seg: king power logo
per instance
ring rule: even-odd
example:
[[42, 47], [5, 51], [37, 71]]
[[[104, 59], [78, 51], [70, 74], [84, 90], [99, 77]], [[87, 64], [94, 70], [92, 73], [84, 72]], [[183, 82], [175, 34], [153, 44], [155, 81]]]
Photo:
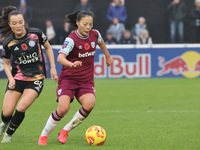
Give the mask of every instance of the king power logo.
[[123, 78], [121, 77], [130, 78], [144, 78], [151, 77], [151, 59], [150, 54], [137, 54], [136, 57], [136, 62], [125, 62], [124, 58], [122, 56], [118, 55], [114, 55], [110, 56], [113, 58], [113, 63], [107, 70], [106, 60], [104, 55], [99, 55], [99, 62], [95, 62], [94, 67], [94, 77], [97, 78], [107, 78], [105, 77], [114, 78]]

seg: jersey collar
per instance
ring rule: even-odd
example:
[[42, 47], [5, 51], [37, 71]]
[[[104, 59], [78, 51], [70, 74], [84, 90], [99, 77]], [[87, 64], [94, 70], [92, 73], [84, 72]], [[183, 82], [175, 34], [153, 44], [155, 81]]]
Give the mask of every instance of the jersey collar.
[[82, 39], [87, 39], [89, 36], [89, 34], [85, 36], [82, 36], [78, 31], [77, 29], [75, 32], [78, 37]]

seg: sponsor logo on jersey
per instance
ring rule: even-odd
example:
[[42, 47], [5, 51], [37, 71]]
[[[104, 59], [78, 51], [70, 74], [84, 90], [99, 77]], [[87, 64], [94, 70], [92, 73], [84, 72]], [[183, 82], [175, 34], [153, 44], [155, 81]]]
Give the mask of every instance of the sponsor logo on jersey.
[[91, 42], [91, 47], [94, 48], [95, 48], [95, 42]]
[[29, 45], [30, 47], [34, 47], [35, 45], [35, 41], [31, 41], [33, 40], [29, 41]]
[[20, 50], [19, 49], [17, 46], [14, 48], [14, 51]]
[[27, 50], [28, 48], [28, 47], [25, 43], [21, 45], [22, 50]]
[[89, 57], [90, 56], [94, 56], [96, 52], [97, 51], [93, 51], [91, 52], [87, 52], [83, 54], [79, 53], [78, 56], [80, 58]]
[[65, 41], [62, 47], [62, 49], [66, 48], [69, 43], [68, 41]]
[[24, 54], [26, 53], [19, 53], [23, 56], [19, 57], [18, 58], [20, 64], [27, 64], [39, 61], [39, 59], [37, 53], [38, 52], [34, 52], [34, 53], [26, 55]]

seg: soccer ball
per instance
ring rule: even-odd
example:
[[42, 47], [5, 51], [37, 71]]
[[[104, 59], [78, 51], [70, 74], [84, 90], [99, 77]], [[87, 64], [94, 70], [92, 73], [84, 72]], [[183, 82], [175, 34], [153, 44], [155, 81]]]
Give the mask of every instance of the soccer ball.
[[106, 133], [104, 129], [102, 127], [98, 126], [92, 126], [88, 128], [85, 134], [85, 138], [86, 142], [90, 145], [97, 145], [97, 146], [101, 145], [105, 142], [106, 138]]

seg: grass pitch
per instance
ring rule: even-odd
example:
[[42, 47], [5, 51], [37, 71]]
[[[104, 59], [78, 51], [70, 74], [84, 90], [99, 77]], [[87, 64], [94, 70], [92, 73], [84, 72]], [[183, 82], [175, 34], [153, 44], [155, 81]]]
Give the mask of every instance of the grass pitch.
[[[27, 111], [25, 119], [13, 136], [12, 143], [0, 144], [0, 150], [64, 150], [80, 150], [94, 150], [98, 149], [107, 150], [199, 150], [200, 148], [200, 79], [171, 78], [173, 79], [95, 79], [96, 99], [96, 105], [94, 109], [87, 119], [79, 126], [70, 132], [69, 133], [66, 144], [63, 145], [58, 142], [58, 133], [72, 117], [76, 111], [80, 108], [80, 104], [75, 100], [71, 105], [70, 111], [68, 113], [55, 128], [49, 136], [47, 146], [41, 146], [37, 145], [38, 139], [50, 114], [57, 108], [56, 97], [55, 90], [56, 92], [57, 85], [53, 80], [47, 79], [45, 81], [45, 85], [42, 93], [40, 96]], [[85, 142], [84, 135], [88, 127], [93, 125], [98, 125], [103, 127], [107, 133], [107, 139], [103, 146], [90, 146]], [[0, 96], [1, 101], [0, 106], [2, 106], [5, 88], [7, 83], [7, 79], [1, 79]]]

